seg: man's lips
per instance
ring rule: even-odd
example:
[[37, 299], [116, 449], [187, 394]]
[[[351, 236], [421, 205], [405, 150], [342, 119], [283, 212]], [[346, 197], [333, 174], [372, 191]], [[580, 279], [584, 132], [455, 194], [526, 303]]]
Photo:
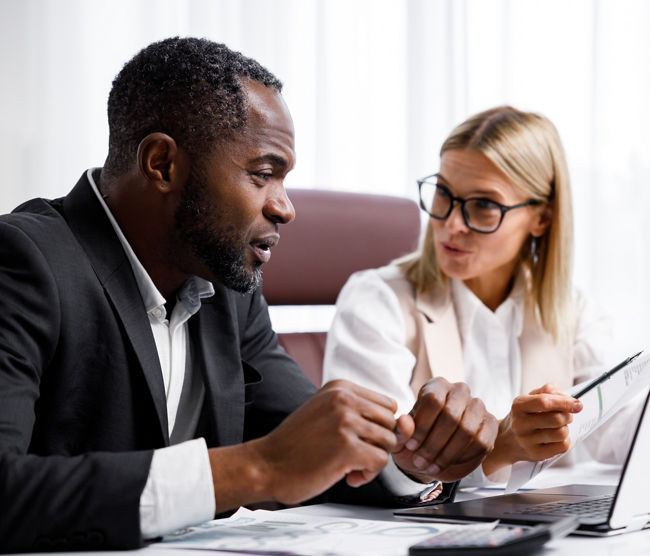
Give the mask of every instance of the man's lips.
[[266, 264], [271, 258], [271, 249], [279, 242], [280, 234], [270, 234], [270, 235], [254, 239], [249, 244], [258, 260]]

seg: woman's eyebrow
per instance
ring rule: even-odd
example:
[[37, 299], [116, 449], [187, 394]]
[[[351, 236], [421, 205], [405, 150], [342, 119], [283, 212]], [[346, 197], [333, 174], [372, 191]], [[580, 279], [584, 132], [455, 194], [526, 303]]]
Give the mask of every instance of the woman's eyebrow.
[[[492, 189], [483, 189], [479, 188], [472, 191], [465, 198], [474, 198], [484, 196], [488, 198], [492, 196], [503, 198], [503, 194], [498, 188]], [[440, 173], [434, 175], [436, 179], [442, 181], [445, 186], [449, 188], [453, 187], [449, 181]]]

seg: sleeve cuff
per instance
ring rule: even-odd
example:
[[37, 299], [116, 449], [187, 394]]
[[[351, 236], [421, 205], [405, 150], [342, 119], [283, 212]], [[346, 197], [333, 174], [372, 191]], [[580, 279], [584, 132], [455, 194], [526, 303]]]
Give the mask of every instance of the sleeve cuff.
[[483, 470], [483, 465], [481, 464], [473, 471], [461, 480], [461, 487], [480, 487], [507, 483], [511, 473], [512, 466], [510, 465], [504, 467], [493, 473], [489, 476], [486, 476]]
[[408, 477], [395, 463], [391, 455], [386, 466], [381, 473], [381, 479], [385, 487], [395, 496], [404, 498], [425, 497], [434, 489], [438, 486], [439, 482], [427, 483], [420, 483]]
[[143, 539], [155, 538], [172, 532], [180, 528], [214, 519], [215, 509], [214, 488], [206, 443], [203, 437], [154, 451], [148, 478], [140, 499], [140, 526]]

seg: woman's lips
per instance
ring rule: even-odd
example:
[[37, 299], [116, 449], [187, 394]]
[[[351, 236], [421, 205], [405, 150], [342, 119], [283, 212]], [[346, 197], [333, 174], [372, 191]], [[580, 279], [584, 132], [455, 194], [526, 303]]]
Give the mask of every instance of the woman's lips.
[[470, 251], [459, 246], [451, 243], [445, 242], [441, 242], [442, 249], [446, 255], [453, 257], [459, 258], [470, 254]]

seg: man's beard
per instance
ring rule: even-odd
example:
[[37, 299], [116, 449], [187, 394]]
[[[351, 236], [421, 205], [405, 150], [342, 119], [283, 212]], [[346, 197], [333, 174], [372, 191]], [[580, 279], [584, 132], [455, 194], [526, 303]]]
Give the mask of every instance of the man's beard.
[[245, 252], [248, 246], [233, 230], [219, 227], [224, 225], [225, 215], [220, 209], [210, 202], [205, 183], [200, 172], [193, 168], [182, 192], [180, 201], [174, 215], [175, 223], [183, 243], [191, 249], [194, 254], [224, 286], [242, 293], [251, 293], [261, 284], [261, 263], [257, 262], [253, 263], [253, 268], [249, 270], [245, 259]]

